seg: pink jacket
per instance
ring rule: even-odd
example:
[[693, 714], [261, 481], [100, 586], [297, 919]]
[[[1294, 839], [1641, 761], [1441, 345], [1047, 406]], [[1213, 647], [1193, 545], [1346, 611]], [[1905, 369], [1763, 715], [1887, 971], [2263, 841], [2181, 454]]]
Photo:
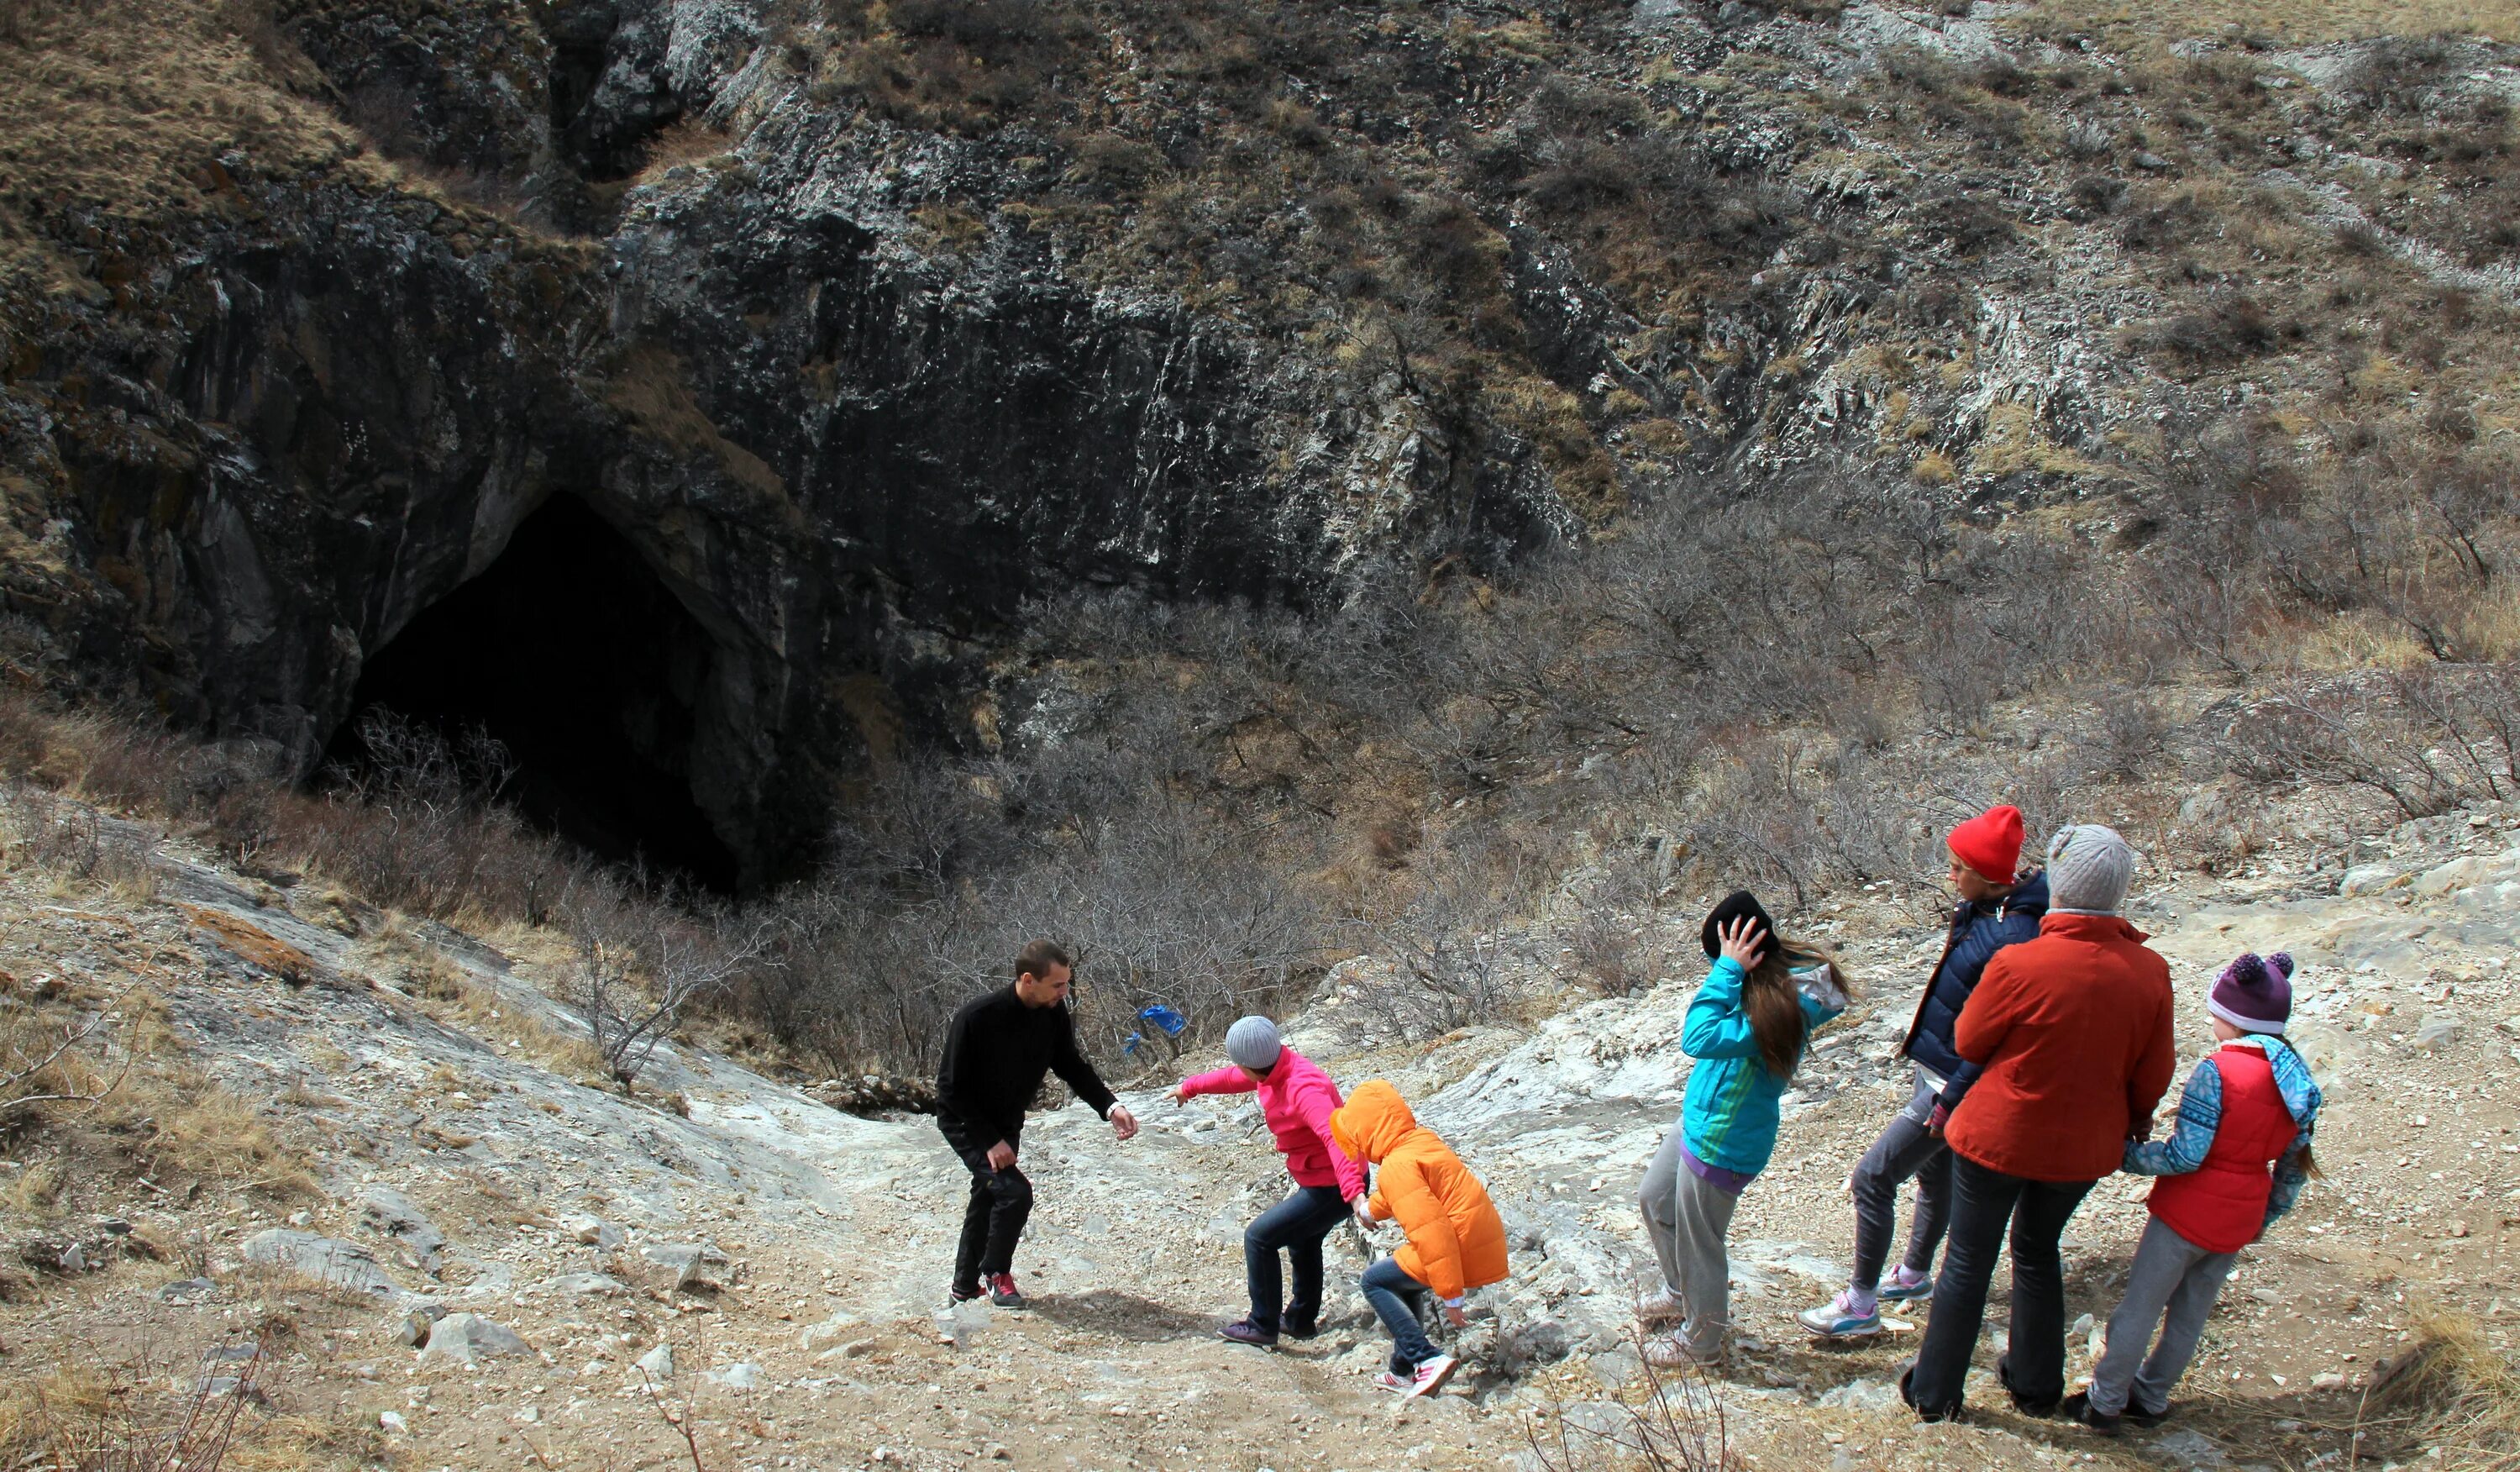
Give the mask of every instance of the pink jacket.
[[1181, 1088], [1190, 1095], [1258, 1091], [1266, 1120], [1296, 1184], [1307, 1186], [1336, 1185], [1343, 1199], [1352, 1201], [1366, 1192], [1365, 1173], [1331, 1142], [1330, 1116], [1344, 1102], [1334, 1083], [1318, 1066], [1290, 1048], [1283, 1048], [1267, 1078], [1255, 1083], [1239, 1067], [1230, 1067], [1185, 1080]]

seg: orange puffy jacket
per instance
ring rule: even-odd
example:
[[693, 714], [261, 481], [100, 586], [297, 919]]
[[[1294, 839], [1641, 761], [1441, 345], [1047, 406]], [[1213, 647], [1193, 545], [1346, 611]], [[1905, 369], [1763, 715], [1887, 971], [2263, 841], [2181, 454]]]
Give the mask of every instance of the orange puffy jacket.
[[1330, 1119], [1333, 1141], [1351, 1159], [1377, 1168], [1369, 1207], [1376, 1219], [1399, 1219], [1409, 1240], [1394, 1256], [1400, 1267], [1447, 1301], [1508, 1276], [1507, 1243], [1502, 1219], [1480, 1182], [1434, 1131], [1418, 1126], [1407, 1104], [1388, 1081], [1373, 1079], [1359, 1085]]

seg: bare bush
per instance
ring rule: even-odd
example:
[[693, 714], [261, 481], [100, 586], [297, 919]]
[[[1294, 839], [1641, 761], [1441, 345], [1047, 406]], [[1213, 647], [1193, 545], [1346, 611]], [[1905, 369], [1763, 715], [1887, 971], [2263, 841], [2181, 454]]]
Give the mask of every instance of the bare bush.
[[2511, 664], [2481, 667], [2431, 667], [2375, 677], [2346, 677], [2301, 682], [2263, 700], [2233, 704], [2212, 745], [2228, 770], [2255, 781], [2270, 783], [2329, 782], [2361, 787], [2381, 794], [2408, 818], [2444, 812], [2470, 801], [2499, 799], [2515, 791], [2515, 739], [2520, 739], [2520, 679]]
[[1362, 923], [1359, 933], [1389, 972], [1361, 982], [1346, 994], [1354, 1016], [1379, 1031], [1421, 1038], [1503, 1017], [1527, 977], [1508, 948], [1505, 930], [1526, 898], [1532, 879], [1520, 851], [1492, 840], [1430, 833], [1412, 861], [1417, 890], [1394, 913]]
[[580, 906], [568, 919], [577, 957], [563, 999], [588, 1032], [607, 1075], [625, 1086], [633, 1083], [654, 1053], [694, 1009], [730, 991], [738, 979], [769, 957], [775, 937], [768, 915], [744, 914], [692, 902], [625, 902], [608, 897]]
[[1728, 1415], [1710, 1373], [1701, 1367], [1660, 1370], [1645, 1357], [1646, 1341], [1641, 1332], [1634, 1345], [1644, 1375], [1642, 1395], [1624, 1402], [1588, 1402], [1577, 1407], [1554, 1402], [1524, 1427], [1532, 1459], [1543, 1472], [1734, 1472], [1742, 1463], [1730, 1443]]
[[124, 1006], [128, 993], [80, 1008], [52, 1004], [41, 994], [20, 995], [14, 983], [7, 992], [0, 992], [0, 1122], [23, 1114], [94, 1111], [119, 1088], [133, 1064]]

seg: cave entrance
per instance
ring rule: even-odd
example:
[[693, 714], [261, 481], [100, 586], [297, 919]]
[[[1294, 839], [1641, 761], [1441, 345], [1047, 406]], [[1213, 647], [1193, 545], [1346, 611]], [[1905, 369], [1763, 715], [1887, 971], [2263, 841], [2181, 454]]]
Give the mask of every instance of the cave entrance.
[[608, 860], [634, 858], [723, 892], [735, 888], [740, 866], [692, 794], [695, 713], [710, 672], [715, 648], [701, 627], [623, 536], [575, 496], [559, 493], [528, 517], [491, 567], [424, 612], [366, 664], [330, 756], [352, 768], [370, 759], [357, 734], [363, 715], [382, 707], [455, 739], [477, 727], [507, 746], [518, 769], [506, 793], [526, 817]]

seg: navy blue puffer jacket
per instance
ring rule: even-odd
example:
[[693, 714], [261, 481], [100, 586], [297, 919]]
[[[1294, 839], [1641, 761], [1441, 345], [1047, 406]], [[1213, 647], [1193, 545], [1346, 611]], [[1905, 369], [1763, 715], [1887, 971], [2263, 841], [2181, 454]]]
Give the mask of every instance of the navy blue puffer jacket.
[[1947, 1081], [1941, 1098], [1946, 1110], [1956, 1108], [1981, 1070], [1958, 1055], [1954, 1044], [1954, 1029], [1959, 1013], [1976, 987], [1989, 959], [2003, 946], [2037, 938], [2049, 900], [2045, 873], [2033, 873], [1999, 901], [1963, 901], [1954, 915], [1944, 953], [1925, 989], [1901, 1052]]

